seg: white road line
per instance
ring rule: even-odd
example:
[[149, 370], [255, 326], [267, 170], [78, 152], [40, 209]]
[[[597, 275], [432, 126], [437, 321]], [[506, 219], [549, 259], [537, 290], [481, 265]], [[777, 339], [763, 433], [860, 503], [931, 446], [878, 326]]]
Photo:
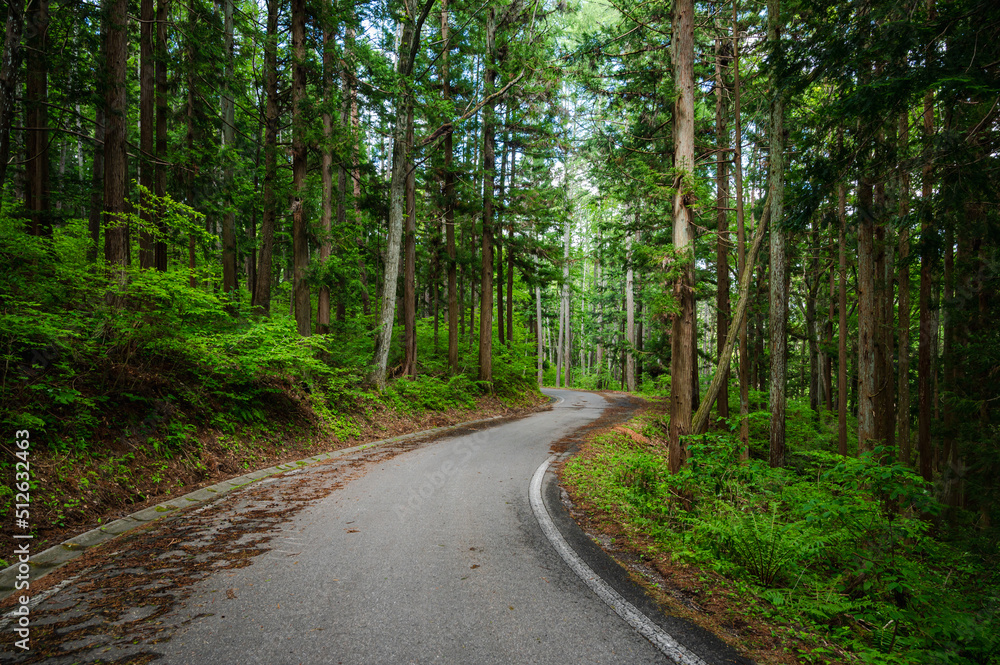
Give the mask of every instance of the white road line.
[[542, 530], [550, 542], [563, 559], [584, 582], [621, 617], [633, 627], [638, 633], [650, 641], [669, 659], [677, 665], [708, 665], [706, 661], [690, 651], [658, 626], [608, 584], [584, 562], [563, 537], [553, 522], [542, 500], [541, 488], [544, 475], [555, 456], [550, 456], [536, 471], [531, 480], [529, 491], [529, 498], [532, 509]]

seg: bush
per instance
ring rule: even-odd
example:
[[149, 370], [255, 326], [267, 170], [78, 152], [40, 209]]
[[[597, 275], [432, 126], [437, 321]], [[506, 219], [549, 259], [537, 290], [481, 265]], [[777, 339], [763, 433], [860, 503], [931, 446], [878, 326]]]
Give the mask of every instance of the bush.
[[738, 441], [726, 433], [690, 438], [691, 461], [676, 475], [668, 474], [665, 451], [640, 445], [623, 434], [611, 433], [595, 437], [585, 457], [577, 457], [566, 464], [564, 478], [576, 491], [600, 508], [623, 518], [627, 526], [650, 536], [675, 557], [712, 568], [755, 590], [762, 603], [758, 611], [789, 622], [804, 622], [873, 663], [997, 663], [1000, 579], [996, 530], [951, 540], [935, 530], [933, 517], [943, 511], [926, 482], [879, 449], [858, 458], [844, 457], [822, 450], [798, 450], [790, 455], [789, 468], [773, 470], [761, 461], [738, 462]]

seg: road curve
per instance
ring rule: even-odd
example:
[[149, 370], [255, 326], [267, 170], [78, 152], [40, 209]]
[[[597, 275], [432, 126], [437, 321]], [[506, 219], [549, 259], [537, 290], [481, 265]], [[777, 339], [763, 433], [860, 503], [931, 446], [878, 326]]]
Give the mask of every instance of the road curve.
[[[586, 392], [546, 390], [558, 400], [550, 411], [432, 443], [358, 455], [338, 467], [320, 465], [259, 483], [198, 516], [174, 518], [135, 543], [136, 552], [145, 544], [154, 555], [115, 562], [115, 556], [126, 557], [128, 543], [80, 575], [80, 580], [36, 608], [36, 616], [45, 623], [47, 603], [53, 605], [48, 622], [64, 621], [73, 628], [43, 662], [105, 662], [125, 659], [184, 664], [387, 663], [660, 663], [673, 662], [617, 615], [565, 563], [540, 528], [529, 503], [529, 484], [536, 469], [550, 457], [550, 444], [601, 416], [607, 402], [601, 396]], [[108, 609], [107, 596], [124, 583], [148, 591], [130, 596], [133, 610]], [[87, 576], [124, 579], [95, 592]], [[109, 617], [118, 629], [97, 628], [87, 613]], [[551, 512], [559, 511], [556, 489], [551, 481], [546, 491]], [[255, 527], [232, 533], [233, 524], [256, 518]], [[733, 662], [723, 650], [716, 659], [700, 651], [706, 662]], [[87, 643], [87, 626], [101, 636]], [[18, 654], [17, 662], [31, 662], [30, 654]], [[567, 517], [554, 517], [565, 532]], [[200, 572], [187, 574], [184, 566], [193, 566]], [[152, 602], [166, 593], [170, 602]], [[146, 565], [150, 558], [168, 563]]]

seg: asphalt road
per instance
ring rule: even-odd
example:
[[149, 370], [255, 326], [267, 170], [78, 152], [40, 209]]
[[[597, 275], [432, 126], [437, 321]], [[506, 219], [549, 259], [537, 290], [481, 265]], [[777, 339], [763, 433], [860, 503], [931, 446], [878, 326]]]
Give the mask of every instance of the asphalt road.
[[[257, 483], [217, 503], [124, 538], [113, 553], [95, 561], [71, 585], [35, 608], [35, 654], [16, 654], [11, 662], [145, 662], [205, 664], [422, 663], [662, 663], [671, 661], [609, 608], [563, 561], [542, 532], [530, 506], [528, 491], [533, 472], [550, 456], [550, 444], [601, 416], [608, 403], [592, 393], [548, 390], [562, 400], [549, 411], [431, 443], [403, 445], [359, 453], [334, 464], [322, 464]], [[689, 634], [706, 662], [733, 662], [715, 645], [697, 647], [705, 635]], [[546, 492], [551, 511], [559, 512], [557, 491], [550, 479]], [[565, 532], [568, 522], [564, 513], [555, 520]], [[574, 535], [583, 550], [597, 549]], [[606, 560], [593, 566], [597, 571], [610, 569]], [[617, 584], [628, 586], [619, 570]]]

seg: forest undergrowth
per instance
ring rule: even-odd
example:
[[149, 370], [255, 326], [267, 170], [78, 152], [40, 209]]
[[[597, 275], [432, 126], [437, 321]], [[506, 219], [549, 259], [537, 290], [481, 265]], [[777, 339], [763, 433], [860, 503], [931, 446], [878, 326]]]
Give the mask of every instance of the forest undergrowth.
[[[127, 292], [116, 302], [113, 276], [94, 269], [86, 260], [87, 230], [83, 219], [56, 229], [52, 241], [25, 234], [21, 220], [0, 215], [0, 260], [9, 268], [0, 275], [0, 349], [2, 369], [0, 420], [11, 437], [16, 430], [30, 431], [31, 515], [36, 551], [142, 507], [240, 473], [317, 453], [401, 434], [531, 408], [543, 401], [521, 347], [497, 350], [493, 383], [483, 386], [462, 373], [450, 377], [447, 364], [447, 339], [436, 341], [431, 322], [421, 321], [416, 330], [422, 354], [417, 378], [396, 378], [381, 392], [366, 383], [373, 335], [361, 317], [334, 326], [330, 334], [299, 337], [292, 316], [276, 312], [270, 319], [254, 316], [246, 302], [233, 302], [218, 291], [202, 285], [215, 276], [199, 271], [192, 287], [188, 269], [161, 272], [129, 268]], [[4, 442], [0, 459], [0, 519], [10, 525], [14, 501], [16, 449]], [[475, 353], [464, 343], [459, 365], [474, 375]], [[10, 531], [3, 531], [0, 549], [14, 551]]]
[[[662, 578], [645, 582], [670, 605], [672, 595], [694, 599], [684, 604], [695, 621], [701, 619], [760, 663], [1000, 663], [1000, 548], [997, 528], [980, 528], [976, 514], [942, 505], [931, 486], [880, 448], [855, 458], [836, 455], [836, 418], [821, 419], [803, 402], [790, 399], [788, 440], [791, 444], [786, 468], [769, 468], [766, 458], [767, 417], [752, 419], [750, 461], [738, 461], [738, 436], [724, 428], [690, 440], [691, 460], [677, 475], [670, 475], [666, 456], [664, 404], [655, 405], [622, 427], [596, 435], [564, 467], [562, 479], [575, 504], [583, 509], [585, 523], [627, 558], [638, 559]], [[766, 395], [755, 394], [751, 400], [766, 409]]]

